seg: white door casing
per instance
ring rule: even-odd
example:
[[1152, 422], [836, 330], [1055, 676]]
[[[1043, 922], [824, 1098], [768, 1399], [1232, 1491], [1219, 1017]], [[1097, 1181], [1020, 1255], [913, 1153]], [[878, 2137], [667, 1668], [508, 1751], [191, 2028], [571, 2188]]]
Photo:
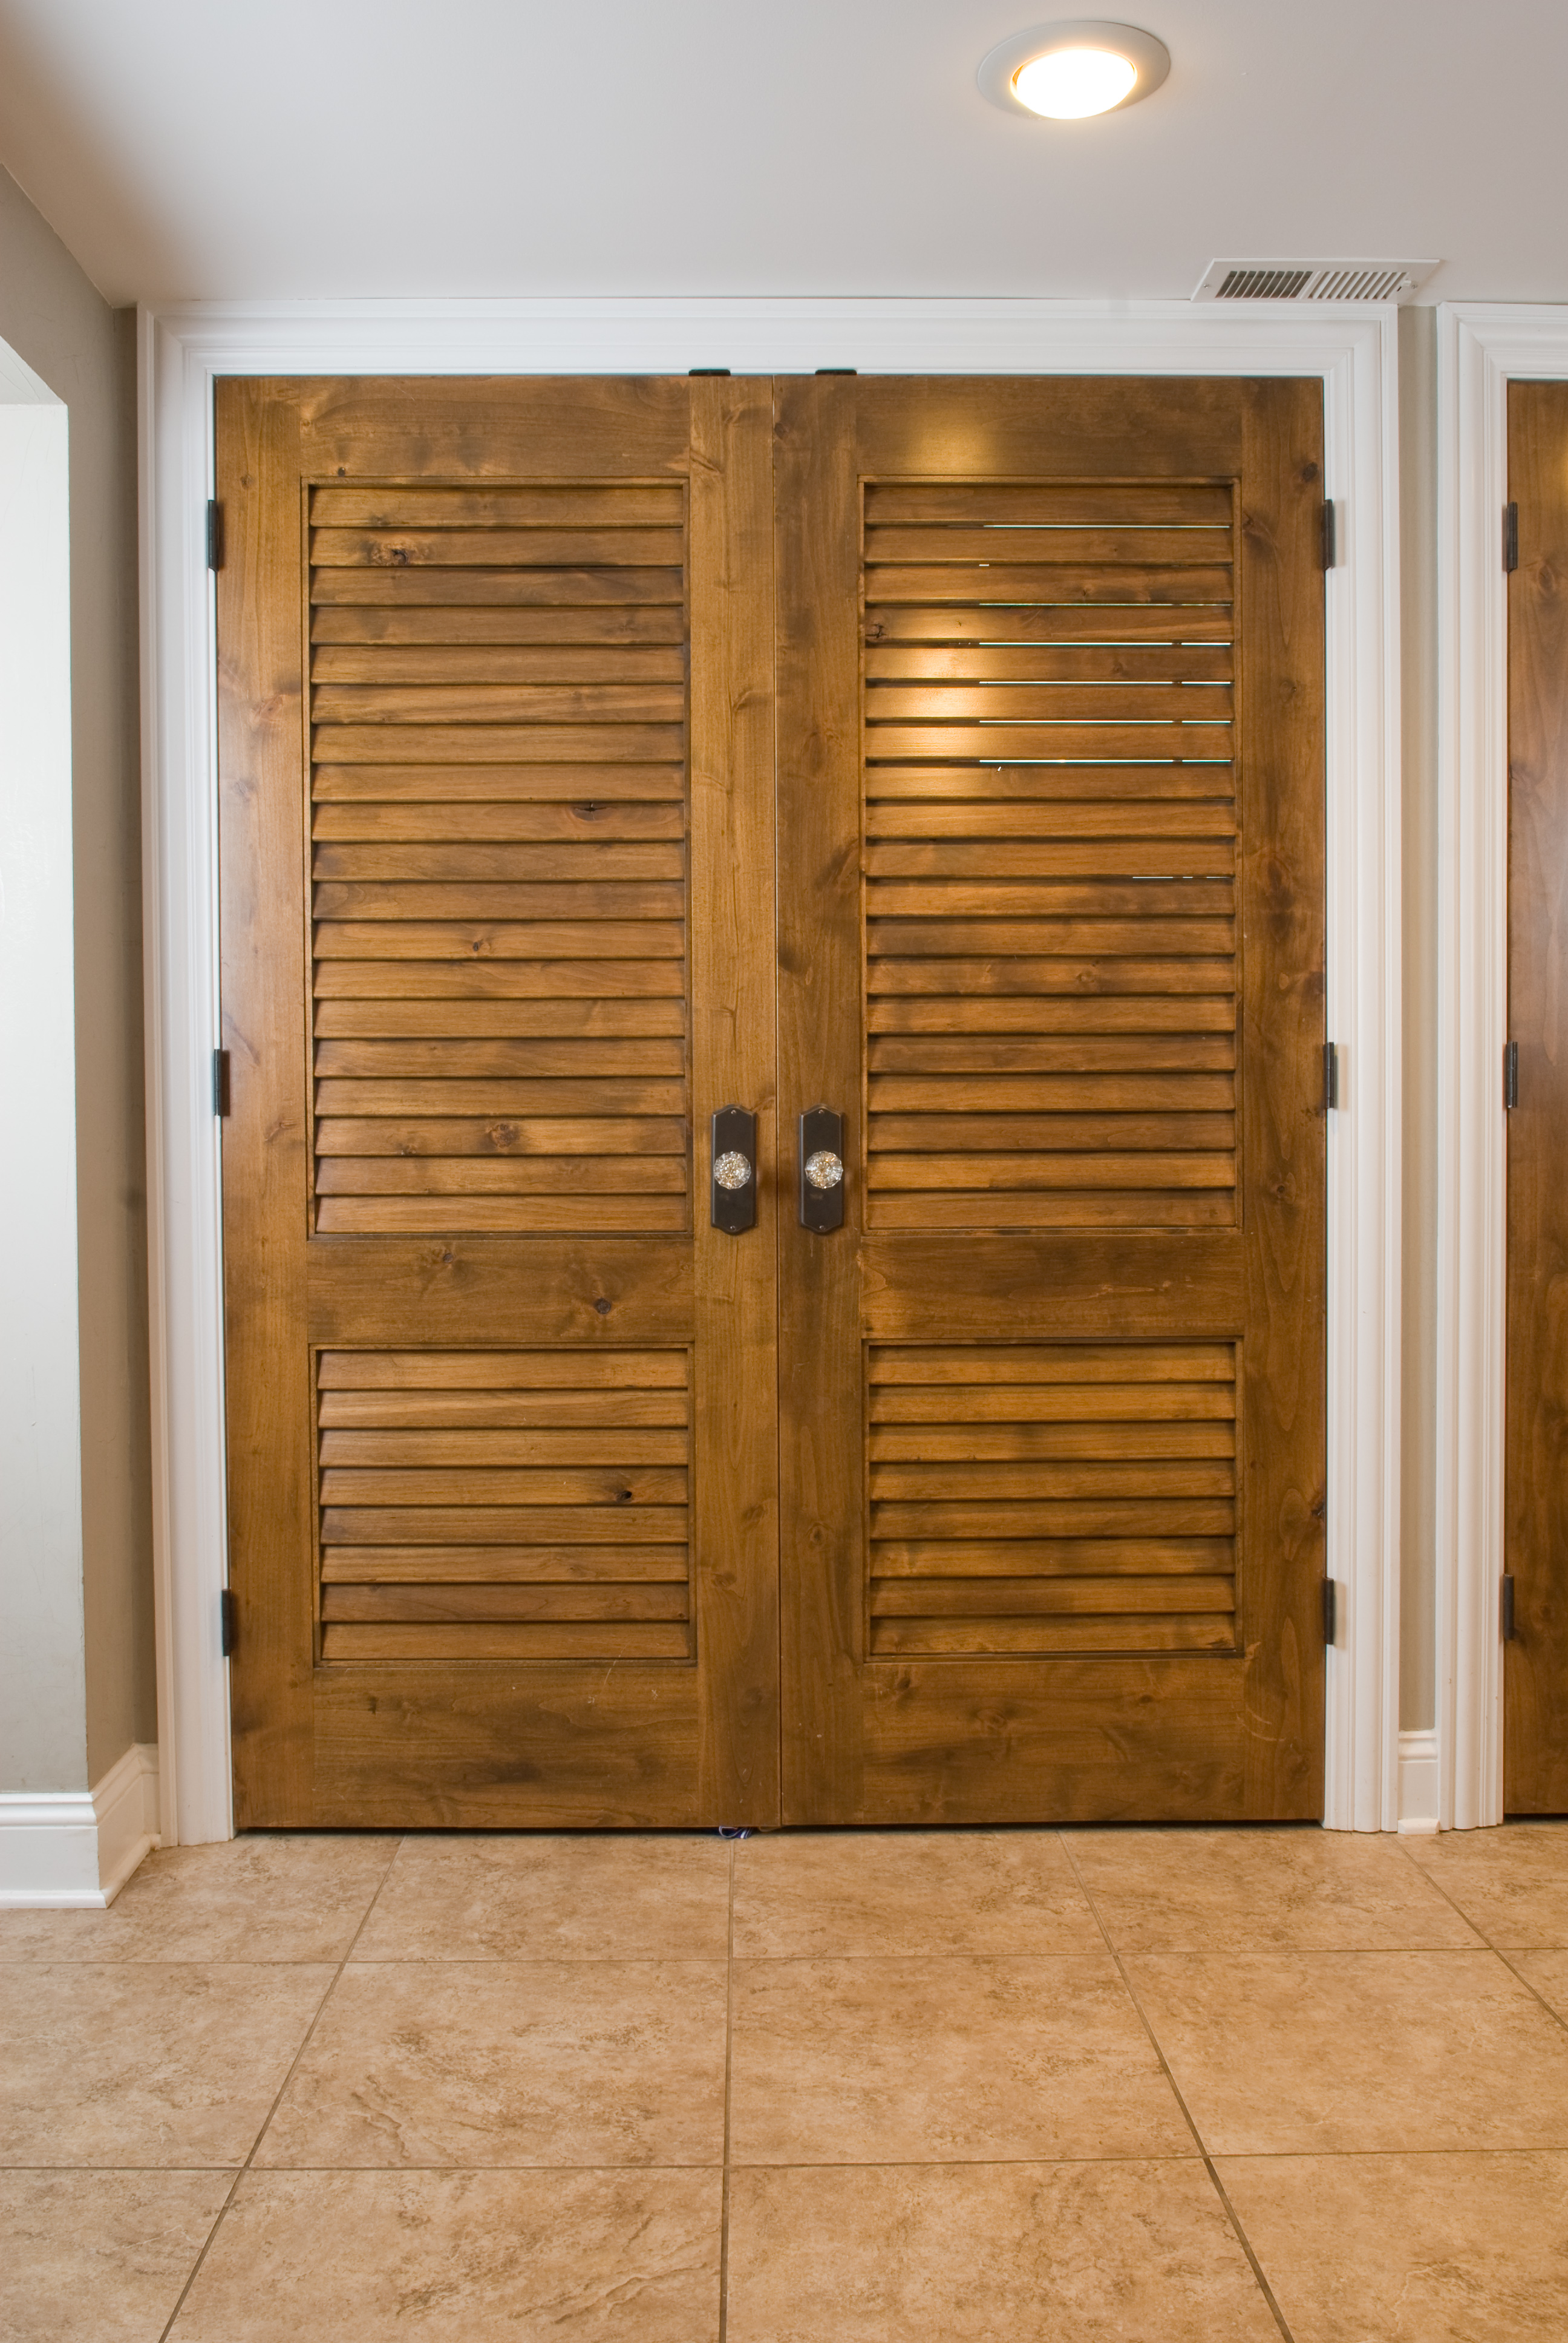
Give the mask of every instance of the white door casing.
[[232, 1832], [227, 1674], [218, 1632], [226, 1556], [219, 1154], [210, 1062], [217, 1034], [214, 635], [204, 516], [213, 477], [213, 383], [220, 374], [683, 374], [703, 365], [771, 375], [841, 366], [886, 374], [1320, 376], [1324, 385], [1325, 490], [1339, 511], [1339, 563], [1327, 578], [1328, 1031], [1340, 1045], [1340, 1109], [1329, 1124], [1327, 1554], [1341, 1592], [1337, 1647], [1328, 1655], [1325, 1820], [1335, 1828], [1393, 1829], [1398, 1818], [1401, 1101], [1397, 367], [1393, 308], [1366, 305], [1259, 305], [1241, 314], [1184, 303], [1095, 305], [990, 299], [575, 300], [210, 305], [142, 314], [141, 331], [146, 917], [147, 939], [148, 1131], [160, 1766], [165, 1843], [221, 1839]]
[[1506, 1128], [1502, 1092], [1502, 1051], [1507, 1037], [1508, 911], [1508, 608], [1501, 537], [1507, 490], [1508, 386], [1515, 379], [1568, 379], [1568, 307], [1542, 305], [1443, 304], [1438, 317], [1439, 801], [1436, 1552], [1440, 1823], [1443, 1828], [1473, 1828], [1503, 1820], [1503, 1675], [1499, 1601], [1503, 1570], [1506, 1315]]

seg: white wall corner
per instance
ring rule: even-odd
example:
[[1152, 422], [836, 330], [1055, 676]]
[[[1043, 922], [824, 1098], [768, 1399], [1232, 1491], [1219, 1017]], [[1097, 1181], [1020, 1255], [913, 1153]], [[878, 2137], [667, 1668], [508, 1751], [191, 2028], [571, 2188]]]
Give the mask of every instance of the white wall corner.
[[1435, 1727], [1401, 1732], [1399, 1754], [1399, 1834], [1417, 1835], [1434, 1835], [1439, 1829], [1440, 1780], [1439, 1737]]
[[90, 1791], [47, 1794], [0, 1794], [0, 1908], [106, 1908], [148, 1852], [157, 1845], [157, 1750], [155, 1745], [133, 1745]]

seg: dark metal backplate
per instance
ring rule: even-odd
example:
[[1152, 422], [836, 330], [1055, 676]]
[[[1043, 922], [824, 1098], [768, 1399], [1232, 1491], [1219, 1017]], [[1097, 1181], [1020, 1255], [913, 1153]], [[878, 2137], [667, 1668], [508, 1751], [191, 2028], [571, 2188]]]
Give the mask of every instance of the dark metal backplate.
[[[710, 1212], [712, 1226], [730, 1234], [741, 1234], [755, 1226], [757, 1189], [756, 1115], [739, 1106], [727, 1106], [713, 1113], [711, 1125], [710, 1184]], [[712, 1173], [721, 1156], [733, 1151], [743, 1155], [752, 1167], [752, 1175], [743, 1187], [733, 1189], [722, 1186]]]

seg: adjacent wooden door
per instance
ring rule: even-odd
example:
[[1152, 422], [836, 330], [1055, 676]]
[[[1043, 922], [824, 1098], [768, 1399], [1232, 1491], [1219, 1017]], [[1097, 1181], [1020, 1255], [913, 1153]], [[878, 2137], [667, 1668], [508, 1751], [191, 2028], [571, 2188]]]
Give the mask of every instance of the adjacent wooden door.
[[227, 557], [217, 580], [222, 988], [232, 1107], [224, 1148], [236, 1812], [242, 1824], [615, 1825], [769, 1821], [778, 1801], [773, 1193], [763, 1192], [754, 1242], [720, 1236], [696, 1189], [690, 1131], [718, 1105], [744, 1101], [770, 1144], [773, 1038], [771, 389], [766, 382], [225, 382], [216, 423]]
[[[1322, 1811], [1323, 1471], [1323, 812], [1321, 392], [1301, 384], [823, 379], [797, 381], [226, 383], [219, 392], [222, 955], [232, 1110], [224, 1138], [236, 1811], [247, 1824], [649, 1825], [1306, 1815]], [[729, 1103], [758, 1113], [757, 1226], [732, 1237], [709, 1225], [709, 1117]], [[842, 1117], [842, 1225], [800, 1225], [797, 1120], [819, 1105]]]
[[1514, 1635], [1504, 1652], [1504, 1806], [1510, 1813], [1568, 1812], [1568, 383], [1515, 382], [1509, 388], [1509, 496], [1517, 507], [1518, 565], [1509, 582], [1509, 1034], [1517, 1057], [1517, 1105], [1507, 1120], [1507, 1307], [1504, 1568], [1513, 1582]]
[[1302, 384], [818, 380], [779, 389], [780, 1121], [820, 1101], [845, 1117], [845, 1225], [825, 1237], [780, 1217], [784, 1817], [836, 1823], [1313, 1815], [1322, 1812], [1324, 1442], [1323, 801], [1321, 392]]

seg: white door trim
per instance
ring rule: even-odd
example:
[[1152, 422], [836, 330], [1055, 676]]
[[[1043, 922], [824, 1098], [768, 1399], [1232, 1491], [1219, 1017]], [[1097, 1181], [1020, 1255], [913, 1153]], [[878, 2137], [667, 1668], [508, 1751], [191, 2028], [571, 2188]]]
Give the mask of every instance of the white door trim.
[[1499, 1583], [1503, 1565], [1506, 1196], [1505, 1123], [1501, 1084], [1507, 1011], [1507, 598], [1500, 535], [1507, 488], [1507, 391], [1512, 379], [1568, 378], [1568, 307], [1464, 304], [1441, 306], [1438, 323], [1439, 810], [1439, 986], [1436, 1529], [1440, 1818], [1443, 1827], [1472, 1828], [1503, 1820], [1503, 1732]]
[[150, 1260], [154, 1332], [156, 1523], [163, 1829], [167, 1843], [220, 1838], [232, 1831], [226, 1671], [217, 1636], [226, 1551], [218, 1147], [210, 1104], [210, 1055], [216, 1035], [213, 636], [203, 517], [212, 476], [213, 383], [222, 374], [682, 373], [703, 364], [769, 374], [852, 365], [868, 373], [1320, 376], [1325, 387], [1326, 491], [1340, 508], [1340, 561], [1327, 583], [1328, 1028], [1341, 1046], [1341, 1110], [1329, 1129], [1329, 1570], [1342, 1587], [1340, 1644], [1328, 1656], [1326, 1821], [1338, 1828], [1393, 1829], [1398, 1817], [1400, 1093], [1400, 797], [1396, 342], [1392, 307], [1261, 306], [1243, 314], [1183, 303], [1094, 305], [1001, 300], [581, 300], [211, 305], [143, 315], [141, 330]]

